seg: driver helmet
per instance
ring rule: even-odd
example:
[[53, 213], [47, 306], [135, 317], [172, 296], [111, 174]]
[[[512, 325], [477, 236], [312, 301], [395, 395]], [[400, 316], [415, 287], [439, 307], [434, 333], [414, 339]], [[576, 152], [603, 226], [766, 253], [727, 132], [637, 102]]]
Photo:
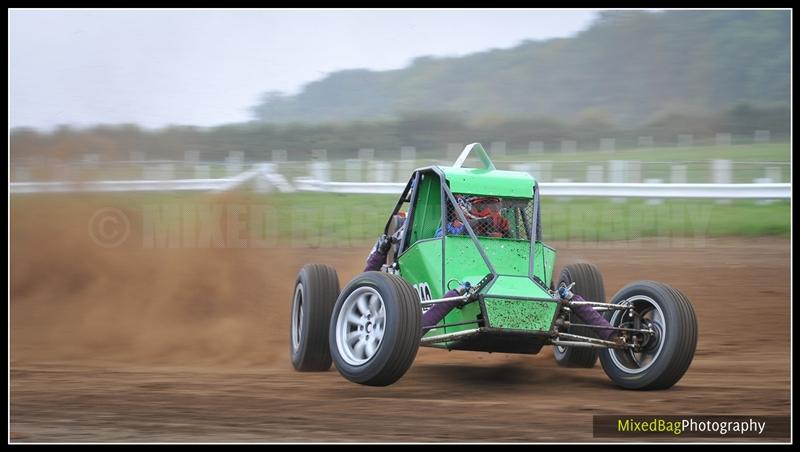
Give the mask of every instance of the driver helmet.
[[503, 237], [507, 235], [509, 231], [509, 225], [508, 220], [501, 215], [502, 203], [502, 198], [491, 196], [461, 196], [457, 200], [462, 210], [474, 229], [476, 234], [485, 236], [496, 237]]

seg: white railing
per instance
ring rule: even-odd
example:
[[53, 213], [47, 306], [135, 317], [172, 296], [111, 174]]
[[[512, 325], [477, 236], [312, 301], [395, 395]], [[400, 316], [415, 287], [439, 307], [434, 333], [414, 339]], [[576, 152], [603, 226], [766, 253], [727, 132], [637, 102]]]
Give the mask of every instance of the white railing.
[[9, 183], [9, 190], [11, 194], [37, 193], [102, 192], [162, 191], [209, 191], [217, 189], [230, 182], [230, 179], [188, 179], [184, 180], [146, 180], [124, 181], [98, 181], [76, 182], [67, 181], [61, 182], [15, 182]]
[[716, 184], [694, 184], [686, 183], [682, 184], [662, 183], [563, 183], [554, 182], [550, 183], [540, 183], [542, 196], [607, 197], [644, 198], [695, 198], [718, 199], [789, 199], [791, 194], [791, 185], [787, 183]]
[[268, 191], [273, 187], [282, 192], [293, 192], [294, 188], [284, 177], [274, 171], [274, 165], [268, 163], [258, 165], [231, 178], [201, 179], [151, 180], [87, 181], [22, 182], [9, 182], [9, 193], [14, 194], [37, 193], [105, 192], [165, 191], [224, 191], [236, 188], [248, 182], [254, 182], [258, 191]]
[[[540, 185], [542, 195], [556, 197], [602, 197], [625, 198], [695, 198], [718, 199], [789, 199], [791, 194], [791, 183], [718, 184], [625, 183], [603, 183], [543, 182]], [[297, 190], [302, 191], [341, 193], [384, 194], [400, 194], [406, 183], [344, 182], [324, 182], [308, 178], [294, 178], [294, 185]]]
[[[10, 194], [37, 193], [103, 192], [166, 191], [223, 191], [235, 188], [247, 182], [266, 183], [282, 192], [302, 191], [315, 192], [363, 194], [400, 194], [406, 183], [380, 182], [325, 182], [303, 177], [295, 178], [292, 185], [282, 175], [260, 168], [255, 168], [232, 178], [208, 179], [113, 181], [71, 182], [15, 182], [9, 184]], [[665, 198], [746, 199], [787, 199], [791, 197], [791, 183], [711, 184], [629, 183], [600, 183], [542, 182], [540, 186], [543, 196], [558, 197], [646, 198], [650, 199]]]

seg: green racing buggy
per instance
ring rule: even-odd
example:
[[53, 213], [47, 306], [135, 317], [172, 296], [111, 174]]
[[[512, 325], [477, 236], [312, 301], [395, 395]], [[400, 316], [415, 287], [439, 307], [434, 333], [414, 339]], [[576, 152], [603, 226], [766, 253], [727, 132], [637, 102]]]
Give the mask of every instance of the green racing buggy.
[[[379, 386], [395, 383], [411, 367], [420, 346], [454, 350], [533, 354], [550, 344], [557, 364], [569, 367], [594, 367], [599, 356], [603, 370], [616, 385], [629, 389], [661, 389], [671, 387], [684, 375], [694, 356], [697, 340], [697, 321], [691, 303], [683, 293], [669, 285], [653, 281], [636, 281], [625, 286], [607, 303], [602, 275], [595, 265], [584, 263], [566, 265], [555, 280], [553, 276], [556, 252], [542, 242], [539, 184], [528, 173], [497, 170], [480, 143], [468, 145], [451, 167], [431, 166], [414, 171], [386, 224], [383, 235], [369, 255], [366, 269], [341, 290], [336, 270], [328, 265], [306, 264], [300, 271], [294, 287], [291, 312], [290, 353], [293, 365], [298, 371], [326, 371], [333, 361], [342, 376], [356, 383]], [[483, 168], [465, 168], [464, 163], [474, 153], [483, 164]]]

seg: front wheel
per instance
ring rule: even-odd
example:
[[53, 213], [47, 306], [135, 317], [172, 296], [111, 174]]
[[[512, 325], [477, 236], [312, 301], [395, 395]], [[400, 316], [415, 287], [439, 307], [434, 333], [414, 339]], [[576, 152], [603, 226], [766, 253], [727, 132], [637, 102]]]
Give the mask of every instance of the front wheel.
[[384, 386], [394, 383], [408, 370], [416, 356], [421, 336], [421, 308], [417, 292], [402, 278], [386, 273], [371, 271], [361, 274], [348, 284], [341, 293], [331, 316], [329, 337], [330, 353], [336, 367], [342, 376], [353, 382], [373, 386]]
[[[584, 263], [578, 263], [565, 266], [562, 270], [559, 277], [559, 284], [569, 285], [575, 283], [574, 292], [582, 296], [586, 300], [605, 303], [605, 295], [603, 278], [599, 269], [592, 264]], [[553, 350], [555, 361], [562, 367], [593, 368], [597, 360], [598, 356], [596, 349], [585, 347], [567, 347], [556, 345]], [[570, 326], [566, 332], [582, 336], [595, 337], [595, 331], [591, 328], [576, 326]], [[570, 318], [574, 323], [581, 323], [580, 319]]]
[[609, 320], [613, 327], [641, 329], [651, 329], [654, 333], [639, 336], [637, 349], [605, 349], [600, 354], [600, 359], [603, 369], [615, 384], [627, 389], [665, 389], [671, 387], [684, 375], [692, 360], [696, 349], [698, 324], [692, 305], [684, 294], [668, 285], [653, 281], [639, 281], [625, 286], [614, 297], [611, 303], [626, 305], [628, 309], [614, 311]]

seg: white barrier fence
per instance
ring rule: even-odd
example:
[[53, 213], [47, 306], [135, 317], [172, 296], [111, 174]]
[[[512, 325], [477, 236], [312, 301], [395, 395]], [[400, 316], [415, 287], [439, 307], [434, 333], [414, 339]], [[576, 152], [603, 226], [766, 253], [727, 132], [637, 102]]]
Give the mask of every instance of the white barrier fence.
[[[274, 163], [263, 163], [232, 177], [213, 179], [208, 178], [167, 180], [88, 181], [82, 182], [10, 182], [9, 189], [10, 194], [39, 193], [169, 191], [224, 191], [233, 189], [252, 181], [257, 192], [267, 192], [276, 189], [280, 192], [306, 191], [315, 192], [377, 194], [399, 194], [406, 184], [397, 182], [338, 182], [310, 177], [295, 177], [292, 184], [277, 171]], [[600, 197], [617, 199], [628, 198], [645, 198], [653, 200], [667, 198], [744, 199], [787, 199], [791, 197], [791, 183], [772, 183], [770, 178], [764, 178], [748, 184], [716, 183], [648, 183], [600, 182], [599, 170], [592, 167], [594, 182], [574, 182], [570, 181], [540, 182], [542, 194], [549, 197]], [[324, 175], [325, 171], [317, 171], [315, 175]]]
[[209, 191], [217, 189], [231, 180], [225, 179], [187, 179], [180, 180], [103, 181], [77, 182], [15, 182], [9, 183], [9, 193], [14, 194], [41, 193], [102, 192], [123, 192], [146, 191]]
[[294, 188], [283, 175], [275, 172], [273, 164], [267, 163], [258, 165], [231, 178], [201, 179], [154, 180], [97, 181], [17, 182], [9, 182], [9, 193], [14, 194], [39, 193], [103, 192], [169, 191], [224, 191], [233, 189], [249, 182], [254, 182], [257, 191], [270, 191], [273, 187], [282, 192], [294, 192]]
[[[695, 198], [718, 199], [789, 199], [791, 194], [791, 185], [787, 183], [719, 184], [691, 184], [639, 183], [604, 183], [540, 182], [542, 196], [554, 197], [604, 197], [627, 198]], [[406, 183], [382, 183], [324, 182], [308, 178], [294, 178], [294, 186], [299, 191], [325, 192], [334, 193], [389, 194], [400, 194]]]

